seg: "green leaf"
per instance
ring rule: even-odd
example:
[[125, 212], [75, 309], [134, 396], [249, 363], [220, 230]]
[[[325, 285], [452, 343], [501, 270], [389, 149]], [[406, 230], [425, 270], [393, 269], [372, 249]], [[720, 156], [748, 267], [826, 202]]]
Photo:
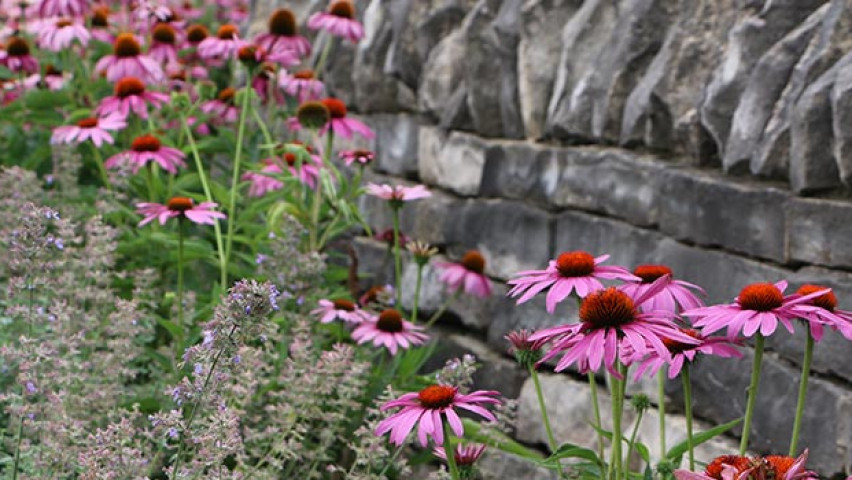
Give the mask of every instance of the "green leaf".
[[562, 445], [549, 457], [543, 460], [542, 463], [547, 463], [556, 464], [559, 460], [567, 458], [578, 458], [590, 461], [598, 465], [603, 463], [598, 457], [596, 452], [590, 449], [578, 446], [570, 443], [567, 443]]
[[542, 454], [537, 451], [530, 449], [499, 432], [490, 431], [488, 435], [482, 432], [480, 423], [468, 418], [462, 418], [466, 439], [486, 444], [501, 451], [515, 455], [519, 457], [537, 462], [542, 461]]
[[[701, 444], [709, 440], [726, 432], [741, 422], [743, 418], [739, 418], [723, 424], [693, 435], [693, 447]], [[688, 449], [688, 444], [686, 440], [676, 445], [669, 450], [665, 457], [671, 461], [679, 460]]]
[[176, 339], [182, 338], [184, 334], [183, 329], [174, 322], [170, 320], [162, 318], [158, 318], [158, 323], [172, 335]]

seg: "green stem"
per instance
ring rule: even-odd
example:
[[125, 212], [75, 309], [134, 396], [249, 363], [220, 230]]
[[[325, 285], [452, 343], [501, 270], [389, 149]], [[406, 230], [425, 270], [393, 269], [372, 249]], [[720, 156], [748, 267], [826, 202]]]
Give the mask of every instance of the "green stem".
[[418, 309], [421, 290], [422, 282], [422, 274], [424, 266], [422, 263], [417, 263], [417, 275], [412, 309], [411, 320], [412, 324], [417, 322]]
[[[547, 412], [539, 377], [534, 365], [529, 365], [529, 371], [533, 380], [535, 389], [543, 424], [544, 424], [548, 440], [548, 444], [551, 453], [555, 453], [557, 451], [558, 447], [552, 428], [548, 413]], [[565, 478], [565, 474], [561, 466], [561, 461], [559, 461], [559, 474], [561, 478]]]
[[629, 441], [628, 446], [628, 450], [626, 458], [627, 465], [628, 471], [630, 467], [630, 463], [632, 458], [639, 427], [644, 416], [645, 409], [640, 409], [637, 416]]
[[[178, 326], [182, 329], [184, 328], [183, 295], [184, 273], [184, 265], [183, 261], [184, 255], [184, 225], [185, 221], [183, 216], [178, 217], [178, 234], [179, 238], [178, 247], [178, 267], [177, 290], [178, 312]], [[183, 339], [180, 339], [178, 349]]]
[[[196, 166], [205, 196], [208, 202], [213, 202], [212, 192], [203, 166], [198, 148], [191, 130], [188, 124], [186, 115], [181, 114], [181, 119], [184, 131], [187, 137], [189, 145], [195, 161]], [[215, 234], [220, 267], [220, 285], [224, 291], [227, 287], [227, 264], [225, 257], [222, 234], [221, 228], [218, 219], [214, 219], [214, 232]]]
[[108, 190], [112, 190], [112, 186], [109, 180], [108, 174], [102, 157], [98, 148], [92, 143], [92, 149], [95, 160], [95, 162], [101, 177], [101, 179], [104, 185]]
[[314, 68], [315, 74], [318, 79], [322, 76], [322, 71], [324, 67], [328, 57], [333, 42], [333, 38], [329, 35], [324, 35], [325, 43], [323, 49], [316, 65]]
[[555, 452], [558, 448], [546, 408], [540, 382], [539, 376], [534, 366], [530, 366], [529, 369], [530, 374], [533, 380], [536, 393], [542, 418], [548, 438], [549, 447], [551, 452]]
[[748, 396], [743, 429], [739, 452], [740, 455], [744, 455], [748, 445], [749, 436], [752, 418], [753, 416], [761, 370], [761, 365], [764, 348], [765, 337], [759, 332], [756, 337], [754, 357], [750, 383], [748, 389]]
[[269, 131], [267, 126], [260, 115], [257, 109], [252, 109], [253, 116], [259, 127], [267, 145], [273, 145], [272, 137]]
[[[380, 472], [378, 476], [380, 478], [384, 478], [385, 474], [388, 470], [393, 464], [396, 460], [404, 448], [404, 443], [396, 448], [393, 454], [389, 460], [388, 460], [383, 468]], [[356, 464], [354, 461], [349, 470], [349, 476], [351, 476], [354, 468]]]
[[665, 414], [666, 408], [665, 385], [665, 376], [664, 369], [659, 369], [657, 376], [657, 392], [659, 423], [659, 433], [660, 451], [662, 456], [665, 456], [666, 452], [666, 423]]
[[602, 433], [602, 425], [599, 401], [598, 396], [598, 390], [594, 372], [587, 373], [591, 394], [592, 403], [594, 414], [595, 425], [597, 429], [598, 458], [603, 462], [604, 454], [604, 441]]
[[684, 364], [681, 374], [683, 384], [684, 398], [684, 405], [686, 418], [687, 438], [689, 465], [690, 472], [695, 470], [693, 430], [692, 396], [691, 384], [690, 369], [688, 364]]
[[799, 387], [797, 405], [795, 416], [792, 436], [790, 445], [789, 456], [795, 457], [797, 450], [798, 442], [802, 421], [811, 365], [814, 346], [814, 338], [809, 329], [808, 331]]
[[[611, 379], [612, 397], [612, 422], [613, 426], [612, 435], [612, 446], [610, 472], [614, 471], [616, 480], [620, 480], [623, 476], [622, 437], [622, 414], [623, 384], [624, 380], [612, 375]], [[621, 371], [620, 363], [617, 368]]]
[[400, 232], [399, 207], [391, 206], [393, 222], [393, 239], [394, 243], [393, 248], [394, 260], [396, 296], [396, 304], [398, 308], [401, 308], [401, 288], [402, 284], [401, 265], [400, 236]]
[[449, 423], [446, 419], [442, 419], [442, 424], [444, 439], [443, 447], [446, 455], [446, 460], [452, 480], [460, 480], [460, 474], [455, 459], [455, 449], [450, 441], [451, 432], [449, 427]]
[[[321, 206], [323, 201], [323, 181], [322, 183], [321, 172], [318, 177], [313, 199], [311, 215], [311, 227], [309, 231], [309, 246], [312, 251], [319, 251], [320, 244], [317, 239], [319, 235]], [[330, 128], [327, 133], [327, 144], [323, 156], [323, 166], [330, 166], [330, 160], [331, 150], [333, 146], [333, 132]]]
[[424, 326], [427, 328], [431, 327], [460, 295], [463, 288], [459, 288], [454, 294], [447, 299], [444, 303], [429, 319]]
[[251, 104], [252, 89], [250, 85], [245, 85], [243, 95], [244, 93], [240, 114], [237, 134], [233, 172], [231, 182], [228, 211], [228, 223], [225, 254], [225, 269], [227, 272], [227, 266], [230, 261], [233, 243], [234, 230], [236, 223], [236, 200], [241, 166], [243, 143], [245, 134], [246, 120]]

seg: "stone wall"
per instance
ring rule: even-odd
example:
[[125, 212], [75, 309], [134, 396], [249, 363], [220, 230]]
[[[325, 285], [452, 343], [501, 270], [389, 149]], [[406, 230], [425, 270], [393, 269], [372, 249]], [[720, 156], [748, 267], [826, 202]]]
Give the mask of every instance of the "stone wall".
[[[852, 308], [852, 204], [849, 200], [852, 171], [852, 0], [362, 0], [357, 3], [368, 35], [360, 45], [337, 44], [326, 76], [334, 95], [343, 99], [377, 131], [373, 181], [426, 183], [435, 197], [405, 206], [403, 227], [405, 234], [440, 246], [447, 257], [457, 259], [471, 247], [484, 252], [497, 295], [486, 302], [465, 299], [452, 309], [455, 349], [476, 351], [490, 360], [481, 381], [520, 398], [519, 440], [545, 444], [530, 383], [508, 360], [503, 335], [516, 328], [557, 325], [573, 316], [568, 306], [549, 316], [539, 300], [520, 306], [505, 298], [505, 281], [521, 269], [541, 268], [561, 251], [580, 249], [612, 255], [611, 264], [665, 263], [678, 277], [706, 287], [710, 302], [729, 302], [747, 283], [785, 279], [796, 285], [809, 281], [834, 287], [842, 307]], [[826, 473], [851, 469], [852, 455], [852, 349], [839, 335], [829, 334], [818, 346], [801, 444], [811, 447], [811, 465]], [[757, 451], [787, 452], [804, 339], [781, 332], [770, 339], [752, 438]], [[697, 416], [710, 422], [722, 422], [743, 414], [750, 359], [739, 361], [706, 359], [694, 371]], [[592, 437], [577, 416], [589, 407], [584, 383], [571, 375], [549, 375], [543, 380], [563, 439], [579, 443]], [[360, 260], [381, 278], [384, 248], [370, 239], [358, 240]], [[364, 199], [369, 223], [379, 230], [390, 226], [390, 216], [379, 202]], [[303, 13], [325, 6], [325, 0], [283, 2]], [[442, 295], [429, 281], [423, 309], [436, 309]], [[257, 30], [275, 2], [254, 5]], [[648, 421], [642, 438], [652, 445], [657, 435]], [[732, 448], [731, 440], [721, 440], [706, 453]], [[679, 403], [680, 391], [673, 383], [669, 389], [674, 406]]]

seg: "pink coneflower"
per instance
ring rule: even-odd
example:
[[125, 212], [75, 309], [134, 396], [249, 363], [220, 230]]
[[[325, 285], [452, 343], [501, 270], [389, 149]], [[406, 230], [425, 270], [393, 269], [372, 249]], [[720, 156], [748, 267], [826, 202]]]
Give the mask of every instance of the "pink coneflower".
[[[457, 466], [461, 468], [470, 467], [479, 459], [486, 449], [486, 445], [482, 444], [469, 444], [465, 445], [458, 443], [454, 451], [454, 459]], [[445, 461], [447, 460], [446, 451], [442, 446], [436, 446], [433, 450], [435, 456]]]
[[350, 0], [338, 0], [333, 1], [326, 12], [318, 12], [312, 15], [308, 21], [308, 27], [315, 30], [320, 29], [324, 30], [335, 36], [345, 38], [354, 43], [358, 43], [365, 33], [361, 24], [355, 19], [355, 7]]
[[531, 336], [536, 332], [525, 329], [520, 329], [509, 333], [504, 338], [510, 342], [510, 347], [508, 352], [513, 355], [518, 363], [523, 367], [528, 369], [535, 368], [536, 363], [541, 359], [542, 354], [541, 350], [545, 343], [543, 340], [531, 340]]
[[227, 217], [224, 213], [211, 210], [218, 205], [212, 202], [203, 202], [199, 205], [195, 205], [192, 199], [185, 197], [174, 197], [168, 201], [166, 205], [155, 203], [136, 203], [137, 213], [145, 216], [138, 226], [143, 226], [157, 219], [162, 226], [171, 218], [186, 218], [195, 223], [213, 225], [217, 219], [223, 219]]
[[304, 37], [298, 34], [298, 25], [295, 16], [291, 10], [285, 8], [281, 8], [273, 12], [270, 16], [268, 22], [268, 32], [257, 36], [254, 41], [258, 45], [264, 48], [269, 52], [274, 53], [284, 50], [293, 52], [300, 57], [304, 57], [310, 54], [311, 50], [310, 42]]
[[378, 285], [369, 288], [359, 299], [359, 304], [363, 307], [376, 303], [377, 304], [392, 304], [394, 299], [394, 287], [391, 285]]
[[280, 180], [266, 174], [281, 174], [283, 171], [279, 165], [273, 163], [269, 163], [260, 171], [264, 173], [254, 172], [247, 172], [242, 175], [241, 180], [250, 182], [248, 195], [252, 197], [261, 197], [272, 191], [276, 191], [282, 189], [285, 184]]
[[677, 480], [807, 480], [818, 478], [814, 472], [806, 470], [805, 464], [807, 460], [808, 452], [806, 449], [798, 458], [778, 455], [770, 455], [762, 457], [749, 458], [741, 455], [724, 455], [716, 458], [710, 462], [702, 473], [696, 473], [685, 470], [675, 470], [674, 475]]
[[180, 17], [194, 20], [199, 18], [204, 15], [204, 10], [195, 6], [192, 1], [186, 0], [181, 2], [177, 2], [177, 4], [174, 8], [174, 13]]
[[526, 302], [545, 289], [549, 288], [546, 298], [546, 308], [549, 313], [553, 313], [557, 304], [569, 296], [572, 292], [576, 292], [578, 297], [583, 298], [591, 292], [604, 288], [600, 279], [613, 279], [636, 282], [642, 281], [621, 266], [599, 266], [608, 259], [610, 255], [602, 255], [596, 258], [584, 251], [562, 252], [555, 260], [551, 260], [546, 270], [531, 270], [519, 272], [519, 277], [506, 282], [514, 286], [508, 291], [509, 296], [520, 296], [516, 303], [520, 304]]
[[402, 185], [393, 186], [386, 184], [380, 184], [371, 183], [366, 186], [366, 190], [368, 194], [387, 200], [393, 204], [401, 205], [401, 203], [430, 197], [432, 195], [424, 185], [417, 185], [412, 187], [400, 186]]
[[42, 18], [60, 16], [82, 16], [88, 9], [90, 4], [89, 0], [40, 0], [37, 7], [39, 14]]
[[149, 56], [142, 54], [141, 45], [134, 35], [130, 33], [122, 33], [117, 36], [113, 46], [113, 54], [107, 55], [100, 59], [95, 66], [95, 71], [99, 73], [105, 72], [107, 80], [114, 82], [125, 77], [137, 77], [148, 83], [156, 83], [164, 79], [164, 73], [158, 62]]
[[464, 427], [454, 408], [466, 410], [481, 416], [490, 421], [496, 421], [495, 416], [483, 406], [487, 404], [500, 404], [499, 400], [495, 397], [501, 394], [496, 391], [475, 391], [469, 394], [460, 394], [455, 386], [437, 384], [428, 386], [420, 391], [408, 393], [381, 406], [381, 410], [397, 407], [402, 407], [399, 411], [381, 422], [377, 427], [375, 433], [381, 436], [390, 431], [390, 441], [396, 445], [401, 445], [416, 424], [419, 444], [425, 447], [430, 436], [435, 440], [436, 445], [444, 445], [443, 422], [445, 418], [455, 435], [460, 438], [464, 436]]
[[92, 37], [97, 40], [106, 43], [112, 44], [115, 40], [115, 35], [111, 32], [109, 20], [110, 12], [108, 6], [98, 6], [93, 9], [90, 21], [91, 33]]
[[330, 115], [330, 120], [320, 131], [321, 135], [330, 129], [335, 134], [347, 139], [351, 138], [354, 132], [367, 139], [372, 139], [375, 135], [370, 128], [360, 121], [352, 118], [347, 117], [347, 109], [345, 105], [341, 100], [333, 98], [326, 98], [320, 101], [328, 108]]
[[114, 140], [109, 131], [119, 131], [127, 126], [125, 119], [119, 114], [111, 114], [104, 117], [91, 117], [80, 120], [74, 125], [69, 125], [58, 127], [54, 130], [51, 139], [51, 144], [57, 144], [64, 143], [69, 144], [74, 143], [78, 144], [90, 139], [97, 147], [101, 147], [105, 143], [113, 144]]
[[447, 285], [451, 291], [456, 291], [463, 288], [465, 293], [482, 298], [487, 298], [492, 294], [492, 290], [489, 279], [484, 275], [485, 259], [479, 251], [471, 250], [466, 253], [459, 263], [447, 262], [442, 262], [436, 263], [436, 267], [440, 270], [439, 280]]
[[25, 88], [29, 89], [38, 88], [45, 88], [51, 90], [61, 90], [65, 85], [68, 77], [52, 65], [48, 64], [46, 67], [43, 75], [36, 73], [27, 77], [24, 82]]
[[277, 66], [270, 62], [263, 62], [252, 79], [251, 85], [260, 98], [263, 103], [269, 102], [270, 98], [274, 99], [275, 103], [279, 105], [283, 105], [286, 99], [280, 89], [274, 87], [276, 79], [279, 74]]
[[178, 35], [176, 30], [171, 24], [163, 22], [159, 22], [154, 25], [151, 33], [152, 41], [151, 45], [148, 51], [148, 55], [155, 60], [163, 64], [170, 64], [178, 62]]
[[241, 47], [248, 45], [248, 42], [239, 38], [239, 30], [237, 26], [231, 24], [227, 24], [220, 27], [215, 37], [209, 36], [202, 40], [198, 45], [198, 52], [202, 59], [221, 59], [234, 58]]
[[[823, 324], [838, 331], [848, 340], [852, 340], [852, 311], [837, 309], [837, 298], [833, 292], [829, 291], [822, 295], [795, 306], [794, 309], [798, 317], [806, 319], [813, 337], [817, 341], [821, 340], [823, 333]], [[795, 292], [799, 295], [806, 296], [819, 291], [824, 291], [829, 287], [805, 284]]]
[[314, 155], [309, 154], [301, 156], [301, 163], [299, 157], [296, 153], [290, 152], [286, 152], [281, 156], [286, 164], [289, 171], [294, 177], [298, 178], [300, 182], [306, 185], [312, 189], [315, 188], [319, 179], [320, 159]]
[[156, 109], [169, 102], [170, 96], [164, 93], [147, 91], [145, 83], [137, 77], [123, 77], [115, 84], [113, 96], [105, 97], [96, 109], [96, 113], [102, 114], [110, 112], [115, 112], [126, 118], [132, 112], [144, 119], [148, 119], [148, 102]]
[[686, 344], [697, 344], [697, 340], [679, 330], [672, 321], [674, 313], [659, 311], [644, 314], [638, 307], [664, 287], [665, 279], [660, 279], [639, 296], [633, 297], [613, 287], [592, 292], [583, 299], [579, 312], [580, 323], [554, 327], [542, 330], [528, 337], [533, 341], [555, 342], [552, 348], [538, 363], [543, 363], [564, 352], [554, 371], [561, 372], [576, 362], [581, 373], [598, 370], [602, 363], [613, 375], [621, 376], [615, 367], [618, 357], [625, 364], [636, 355], [643, 355], [652, 350], [668, 362], [671, 358], [669, 351], [662, 339], [667, 338]]
[[374, 158], [374, 153], [369, 150], [358, 149], [356, 150], [344, 150], [339, 152], [339, 156], [344, 160], [346, 166], [351, 166], [352, 164], [356, 164], [363, 166], [370, 164]]
[[12, 36], [7, 42], [5, 46], [5, 50], [0, 50], [0, 64], [13, 72], [23, 72], [28, 74], [32, 74], [38, 72], [39, 68], [37, 60], [30, 54], [30, 47], [28, 43], [24, 38], [17, 36]]
[[653, 350], [648, 351], [646, 355], [640, 355], [630, 359], [631, 363], [636, 362], [640, 363], [635, 372], [635, 377], [637, 381], [646, 371], [649, 376], [654, 376], [661, 367], [668, 364], [668, 378], [673, 379], [680, 373], [685, 363], [694, 361], [698, 354], [718, 356], [724, 358], [741, 357], [742, 353], [736, 348], [741, 342], [735, 341], [727, 337], [704, 337], [697, 330], [680, 328], [681, 332], [694, 338], [700, 343], [694, 344], [687, 344], [667, 338], [663, 338], [663, 342], [667, 347], [672, 357], [668, 361], [660, 356]]
[[88, 43], [92, 36], [86, 27], [78, 20], [73, 20], [69, 18], [61, 18], [56, 20], [45, 21], [37, 27], [37, 44], [41, 47], [53, 52], [57, 52], [68, 49], [76, 39], [84, 48]]
[[309, 313], [319, 316], [320, 323], [329, 323], [338, 319], [348, 323], [358, 324], [371, 318], [369, 314], [363, 310], [355, 303], [349, 300], [343, 299], [335, 299], [331, 300], [325, 299], [318, 300], [319, 308], [313, 310]]
[[219, 92], [216, 99], [204, 102], [200, 108], [202, 112], [209, 114], [214, 115], [216, 120], [228, 123], [237, 122], [239, 111], [235, 104], [236, 88], [228, 87]]
[[119, 153], [111, 157], [104, 163], [107, 168], [116, 167], [124, 163], [129, 163], [132, 167], [133, 173], [137, 173], [139, 169], [151, 162], [155, 162], [166, 171], [172, 174], [177, 174], [177, 167], [185, 167], [186, 165], [183, 160], [185, 158], [185, 154], [179, 150], [174, 148], [163, 146], [158, 138], [152, 135], [144, 135], [134, 139], [131, 145], [131, 150]]
[[210, 36], [209, 29], [208, 31], [207, 27], [201, 24], [196, 24], [189, 26], [186, 30], [186, 39], [187, 43], [191, 46], [197, 47], [201, 42]]
[[741, 333], [750, 338], [758, 332], [765, 337], [774, 333], [779, 322], [791, 333], [793, 333], [792, 319], [799, 316], [795, 307], [831, 291], [826, 289], [802, 296], [798, 295], [783, 296], [783, 292], [787, 286], [787, 281], [781, 281], [774, 284], [768, 283], [758, 283], [749, 285], [743, 288], [734, 303], [697, 308], [682, 313], [682, 315], [694, 319], [694, 326], [702, 328], [702, 333], [709, 335], [723, 328], [727, 328], [727, 335], [733, 337]]
[[352, 338], [360, 344], [372, 341], [374, 346], [385, 346], [392, 355], [396, 354], [399, 348], [407, 349], [414, 345], [419, 345], [424, 343], [428, 340], [428, 336], [422, 332], [423, 328], [404, 320], [399, 312], [393, 309], [385, 309], [377, 317], [367, 319], [359, 324], [352, 333]]
[[652, 298], [647, 301], [642, 307], [644, 311], [662, 310], [674, 312], [702, 307], [704, 303], [694, 294], [692, 289], [706, 296], [703, 288], [688, 282], [673, 279], [671, 268], [663, 265], [641, 265], [634, 269], [633, 274], [641, 279], [637, 281], [630, 281], [622, 286], [622, 290], [633, 296], [637, 296], [652, 283], [663, 276], [667, 276], [669, 280], [665, 288]]
[[315, 72], [310, 69], [304, 69], [291, 74], [283, 70], [278, 77], [278, 86], [286, 93], [292, 97], [297, 98], [299, 102], [305, 102], [311, 100], [316, 100], [321, 97], [325, 87], [322, 81], [318, 80], [315, 76]]

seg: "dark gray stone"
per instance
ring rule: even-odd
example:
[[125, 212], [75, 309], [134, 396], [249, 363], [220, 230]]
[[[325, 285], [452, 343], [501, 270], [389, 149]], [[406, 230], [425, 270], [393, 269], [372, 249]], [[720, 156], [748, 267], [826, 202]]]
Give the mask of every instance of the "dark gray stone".
[[479, 250], [488, 261], [486, 265], [486, 273], [493, 277], [505, 279], [512, 277], [519, 271], [534, 268], [541, 268], [549, 260], [552, 225], [552, 217], [548, 213], [521, 203], [503, 200], [468, 200], [458, 205], [451, 218], [432, 219], [432, 226], [443, 224], [446, 230], [445, 235], [449, 243], [448, 255], [459, 259], [467, 250], [474, 249]]
[[[799, 444], [810, 449], [808, 467], [826, 475], [849, 469], [851, 457], [847, 446], [852, 439], [852, 418], [848, 413], [852, 405], [852, 394], [828, 381], [813, 377], [809, 383], [809, 392]], [[792, 429], [793, 414], [796, 406], [799, 372], [778, 361], [770, 352], [764, 356], [757, 401], [750, 438], [750, 449], [763, 453], [786, 454]], [[749, 376], [743, 372], [752, 368], [752, 352], [748, 348], [742, 360], [725, 359], [708, 356], [701, 359], [694, 367], [692, 372], [695, 415], [721, 423], [740, 417], [744, 414]], [[682, 403], [678, 388], [673, 394], [675, 402]], [[670, 384], [676, 388], [680, 385]]]
[[491, 448], [477, 464], [482, 476], [483, 480], [523, 479], [528, 480], [554, 480], [560, 477], [557, 472], [543, 467], [538, 466], [529, 460]]
[[[812, 36], [817, 32], [828, 7], [827, 5], [812, 14], [801, 24], [761, 56], [751, 71], [733, 116], [731, 127], [723, 157], [723, 168], [729, 172], [744, 172], [751, 162], [753, 172], [771, 175], [786, 171], [786, 156], [774, 157], [768, 160], [781, 165], [766, 165], [750, 161], [755, 154], [777, 104], [783, 112], [799, 94], [803, 86], [802, 82], [790, 89], [786, 99], [784, 94], [794, 68], [808, 45]], [[786, 116], [782, 112], [781, 119], [775, 121], [785, 124], [776, 128], [780, 131], [786, 131]]]
[[782, 262], [788, 260], [784, 236], [786, 219], [784, 211], [788, 195], [783, 191], [763, 185], [757, 185], [692, 170], [671, 169], [662, 173], [660, 181], [661, 186], [658, 204], [660, 230], [679, 239], [686, 240], [707, 246], [719, 246], [738, 252]]
[[522, 304], [516, 305], [514, 299], [503, 296], [499, 297], [491, 313], [492, 317], [488, 330], [487, 338], [490, 346], [497, 351], [507, 352], [510, 344], [504, 337], [511, 332], [522, 329], [533, 330], [539, 330], [557, 325], [576, 322], [577, 318], [578, 304], [573, 301], [566, 301], [560, 304], [553, 315], [546, 312], [545, 305], [545, 295], [541, 294]]
[[483, 168], [480, 195], [487, 197], [497, 197], [524, 200], [543, 205], [549, 204], [548, 196], [553, 194], [558, 180], [557, 149], [544, 145], [526, 142], [489, 142], [485, 152], [485, 162]]
[[480, 0], [469, 14], [462, 27], [467, 48], [464, 64], [465, 70], [464, 76], [467, 87], [467, 104], [475, 131], [483, 136], [492, 137], [522, 138], [524, 132], [521, 118], [517, 87], [517, 45], [519, 41], [518, 17], [521, 0]]
[[605, 265], [620, 265], [630, 269], [640, 264], [657, 263], [657, 248], [665, 237], [653, 231], [641, 229], [619, 221], [577, 212], [564, 212], [557, 217], [555, 247], [553, 255], [554, 259], [560, 252], [580, 250], [586, 251], [595, 256], [609, 254], [610, 258]]
[[562, 49], [561, 29], [580, 7], [583, 2], [579, 0], [527, 0], [521, 8], [520, 31], [520, 41], [518, 47], [518, 86], [520, 106], [526, 138], [537, 139], [543, 136], [548, 102], [551, 96], [557, 73], [557, 63], [553, 60], [558, 58]]
[[376, 134], [374, 151], [376, 156], [374, 166], [378, 171], [415, 180], [418, 175], [418, 143], [420, 124], [416, 117], [404, 114], [384, 114], [370, 116], [370, 123]]
[[787, 224], [787, 233], [791, 259], [813, 264], [837, 267], [852, 267], [852, 248], [847, 240], [852, 234], [852, 204], [843, 201], [815, 200], [795, 198], [790, 200]]
[[836, 76], [837, 69], [832, 68], [808, 87], [797, 102], [790, 121], [790, 166], [789, 174], [791, 186], [796, 193], [807, 193], [840, 186], [839, 173], [832, 149], [825, 147], [833, 143], [833, 135], [830, 93]]

